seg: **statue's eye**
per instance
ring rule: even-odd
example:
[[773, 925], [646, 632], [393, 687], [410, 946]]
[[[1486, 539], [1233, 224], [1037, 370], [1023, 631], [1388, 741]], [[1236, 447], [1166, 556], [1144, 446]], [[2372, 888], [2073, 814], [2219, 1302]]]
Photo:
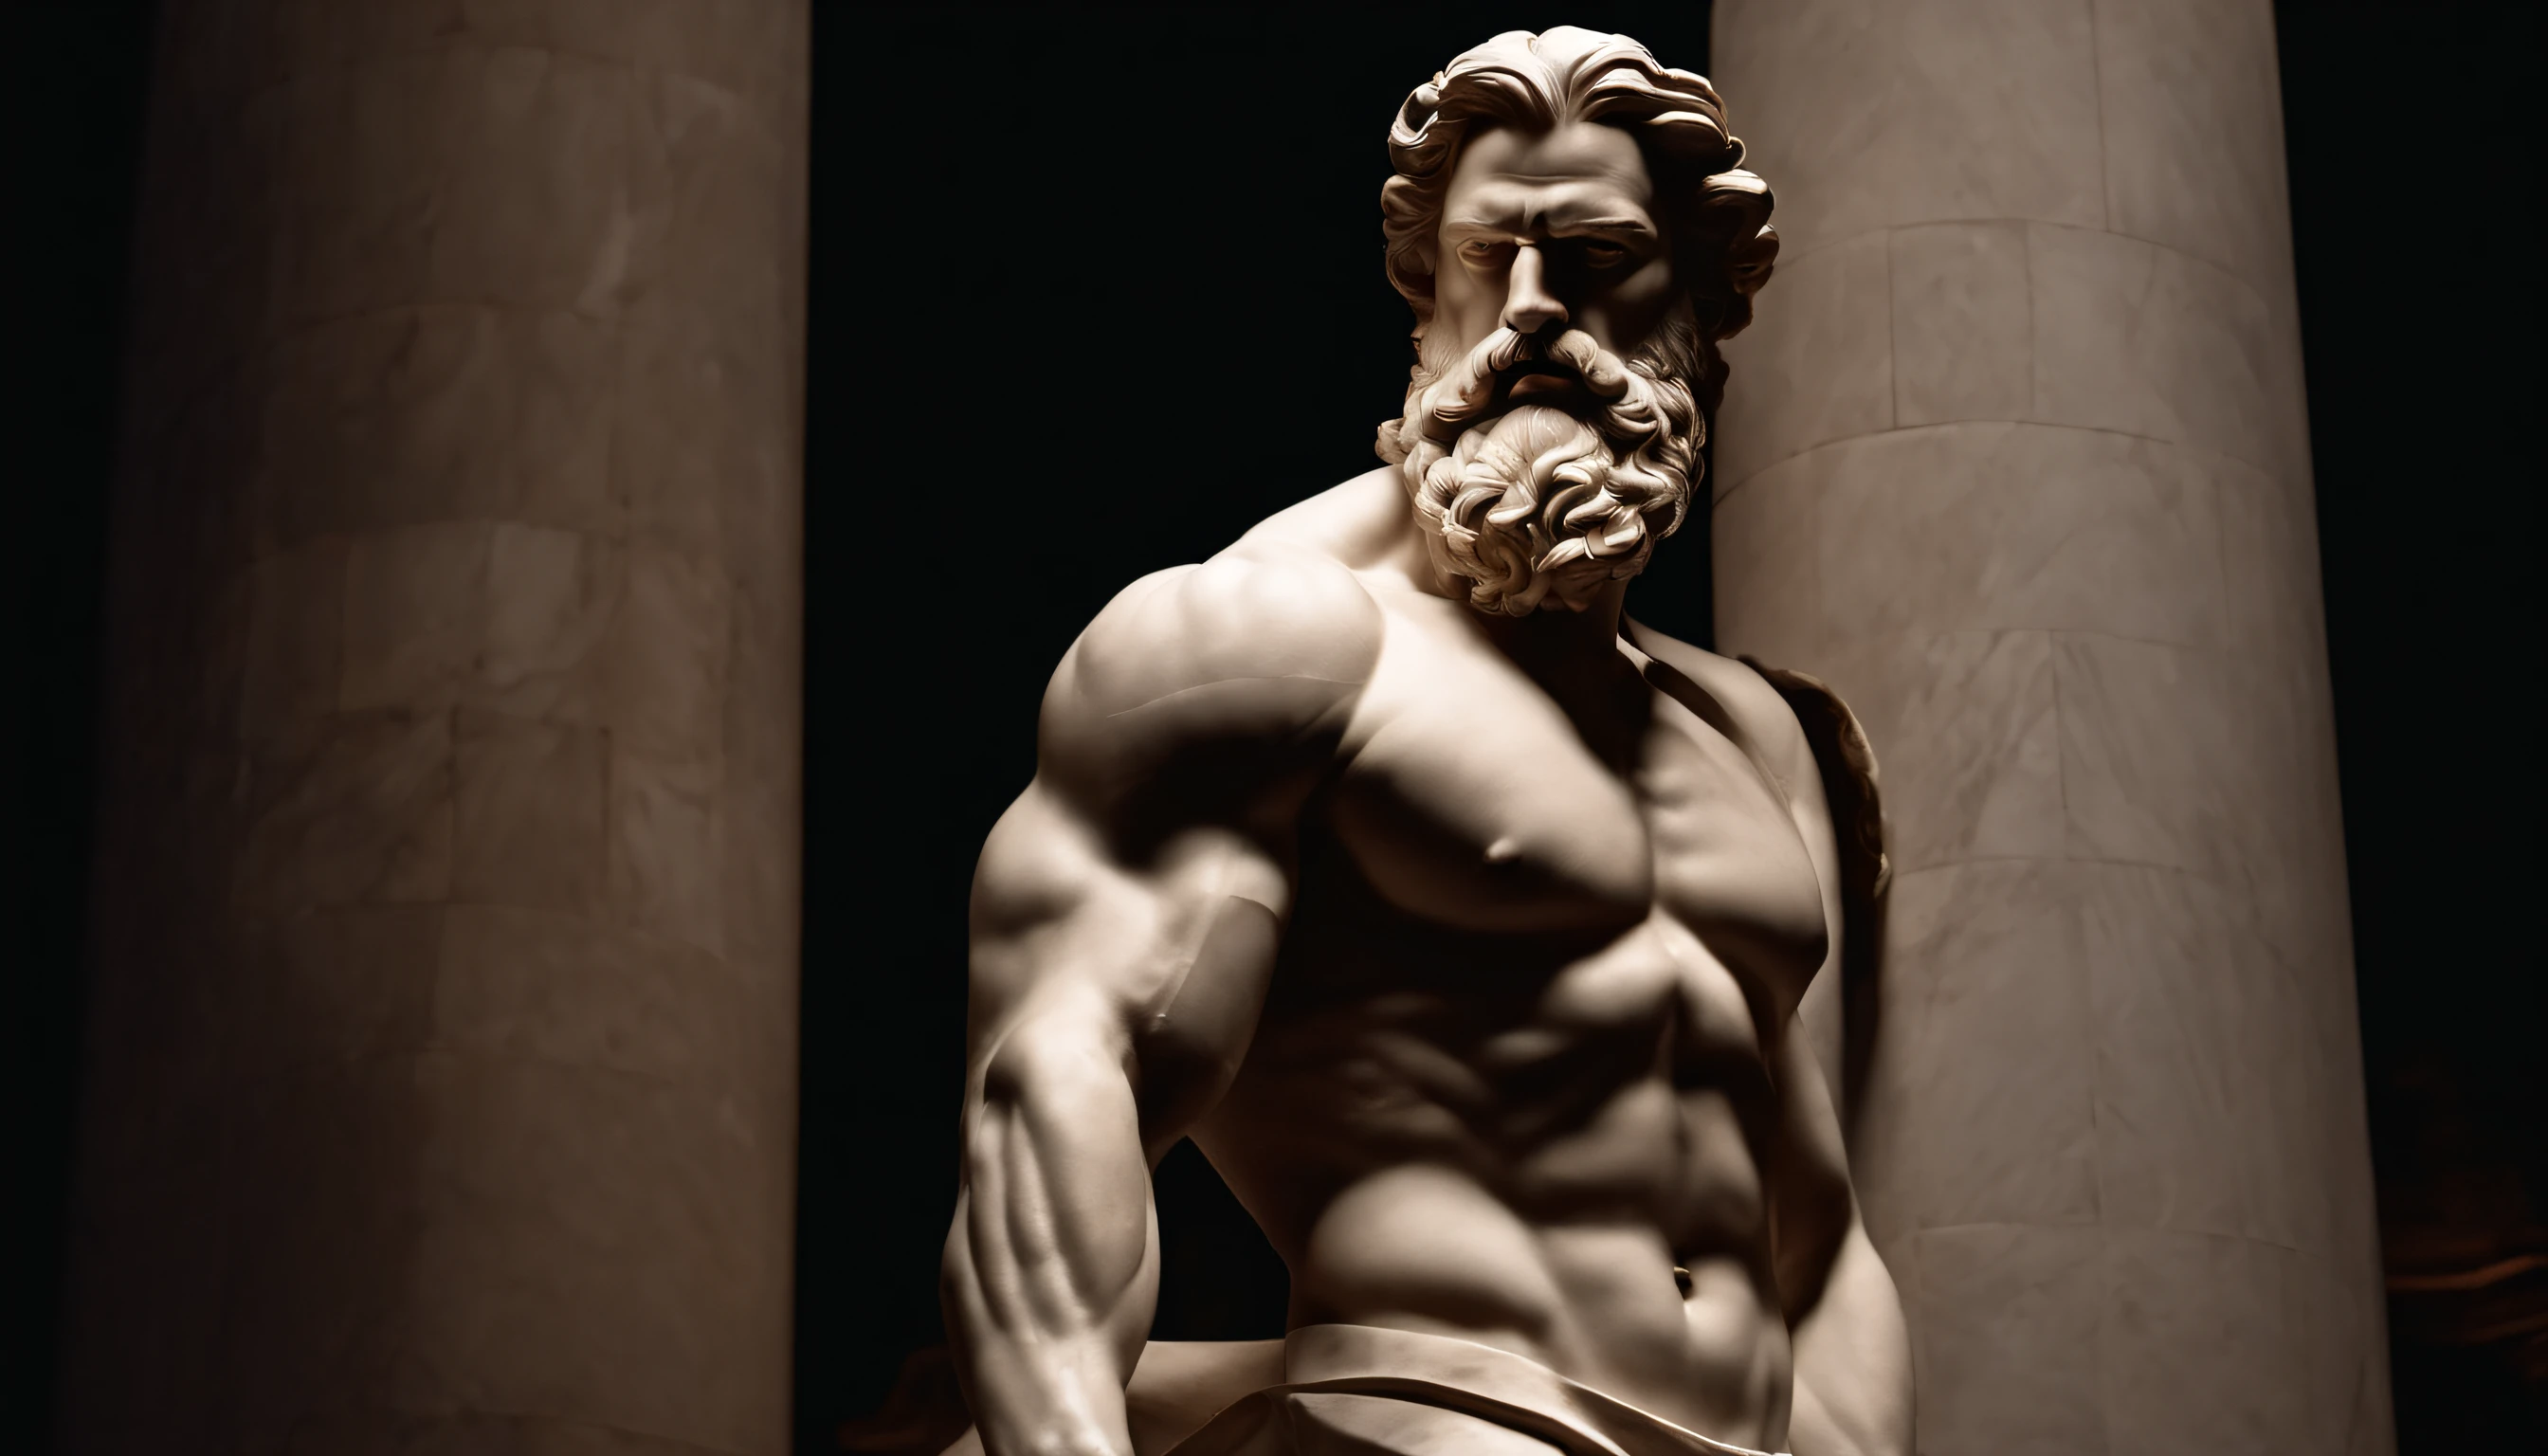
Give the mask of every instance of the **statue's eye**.
[[1514, 251], [1512, 243], [1480, 238], [1470, 240], [1460, 244], [1458, 251], [1463, 260], [1475, 267], [1500, 267], [1508, 263]]
[[1578, 244], [1578, 255], [1587, 266], [1596, 269], [1606, 269], [1618, 266], [1629, 259], [1630, 253], [1624, 246], [1601, 239], [1586, 239]]

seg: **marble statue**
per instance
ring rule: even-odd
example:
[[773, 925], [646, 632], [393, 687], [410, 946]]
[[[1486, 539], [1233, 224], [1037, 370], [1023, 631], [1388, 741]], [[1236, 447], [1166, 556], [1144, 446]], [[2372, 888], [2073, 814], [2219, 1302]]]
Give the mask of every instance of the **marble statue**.
[[[1706, 421], [1724, 381], [1716, 342], [1744, 326], [1776, 251], [1768, 187], [1749, 171], [1713, 87], [1624, 38], [1572, 29], [1496, 36], [1414, 90], [1389, 133], [1385, 267], [1415, 313], [1418, 364], [1377, 468], [1269, 517], [1214, 558], [1133, 583], [1086, 628], [1049, 682], [1036, 777], [988, 837], [975, 881], [961, 1195], [944, 1255], [944, 1303], [975, 1427], [956, 1446], [997, 1456], [1316, 1452], [1908, 1453], [1911, 1372], [1895, 1288], [1862, 1228], [1828, 1086], [1795, 1013], [1816, 974], [1837, 975], [1856, 905], [1881, 884], [1872, 760], [1848, 713], [1810, 679], [1715, 657], [1623, 617], [1625, 588], [1689, 508]], [[1260, 1225], [1291, 1274], [1288, 1337], [1263, 1343], [1147, 1345], [1158, 1267], [1149, 1171], [1178, 1138], [1191, 1136]]]

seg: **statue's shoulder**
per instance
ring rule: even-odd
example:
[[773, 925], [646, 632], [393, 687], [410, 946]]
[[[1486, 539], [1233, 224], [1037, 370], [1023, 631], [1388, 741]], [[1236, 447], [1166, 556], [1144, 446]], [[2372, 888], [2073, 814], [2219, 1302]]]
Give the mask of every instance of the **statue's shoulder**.
[[1279, 542], [1245, 541], [1204, 563], [1157, 572], [1127, 587], [1097, 615], [1066, 655], [1046, 693], [1041, 727], [1046, 767], [1073, 767], [1106, 774], [1154, 772], [1202, 750], [1257, 746], [1296, 747], [1341, 725], [1377, 663], [1385, 625], [1380, 608], [1349, 569], [1318, 551]]
[[1833, 823], [1841, 864], [1846, 911], [1854, 921], [1886, 889], [1891, 873], [1884, 844], [1879, 771], [1871, 742], [1854, 711], [1828, 683], [1808, 673], [1773, 666], [1750, 657], [1728, 660], [1630, 622], [1628, 640], [1651, 659], [1697, 685], [1731, 721], [1734, 735], [1794, 785], [1816, 781]]
[[1630, 644], [1663, 669], [1657, 684], [1786, 777], [1815, 772], [1815, 754], [1791, 699], [1751, 664], [1703, 650], [1630, 619], [1622, 629]]

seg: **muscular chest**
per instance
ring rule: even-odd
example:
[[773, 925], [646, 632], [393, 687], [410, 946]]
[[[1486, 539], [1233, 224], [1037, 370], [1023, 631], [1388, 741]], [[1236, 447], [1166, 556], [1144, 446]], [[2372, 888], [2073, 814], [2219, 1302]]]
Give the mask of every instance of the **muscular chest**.
[[1514, 935], [1624, 932], [1659, 914], [1694, 933], [1716, 956], [1789, 1004], [1823, 957], [1826, 931], [1820, 884], [1783, 794], [1735, 744], [1636, 678], [1594, 712], [1569, 709], [1499, 658], [1425, 643], [1433, 650], [1386, 655], [1351, 741], [1351, 758], [1326, 802], [1325, 826], [1373, 898], [1404, 919], [1456, 933]]

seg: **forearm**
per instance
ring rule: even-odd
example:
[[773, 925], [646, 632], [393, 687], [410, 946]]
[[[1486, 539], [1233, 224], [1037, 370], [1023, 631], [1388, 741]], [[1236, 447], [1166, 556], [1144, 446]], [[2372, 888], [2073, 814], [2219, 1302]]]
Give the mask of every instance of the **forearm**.
[[1913, 1435], [1912, 1373], [1907, 1326], [1895, 1284], [1855, 1219], [1824, 1280], [1820, 1298], [1792, 1334], [1794, 1391], [1788, 1447], [1797, 1456], [1911, 1456]]
[[966, 1124], [965, 1182], [945, 1256], [945, 1304], [967, 1395], [990, 1456], [1125, 1454], [1131, 1450], [1123, 1391], [1147, 1333], [1155, 1297], [1157, 1253], [1148, 1178], [1132, 1091], [1115, 1049], [1099, 1032], [1047, 1027], [1020, 1030], [994, 1055]]

